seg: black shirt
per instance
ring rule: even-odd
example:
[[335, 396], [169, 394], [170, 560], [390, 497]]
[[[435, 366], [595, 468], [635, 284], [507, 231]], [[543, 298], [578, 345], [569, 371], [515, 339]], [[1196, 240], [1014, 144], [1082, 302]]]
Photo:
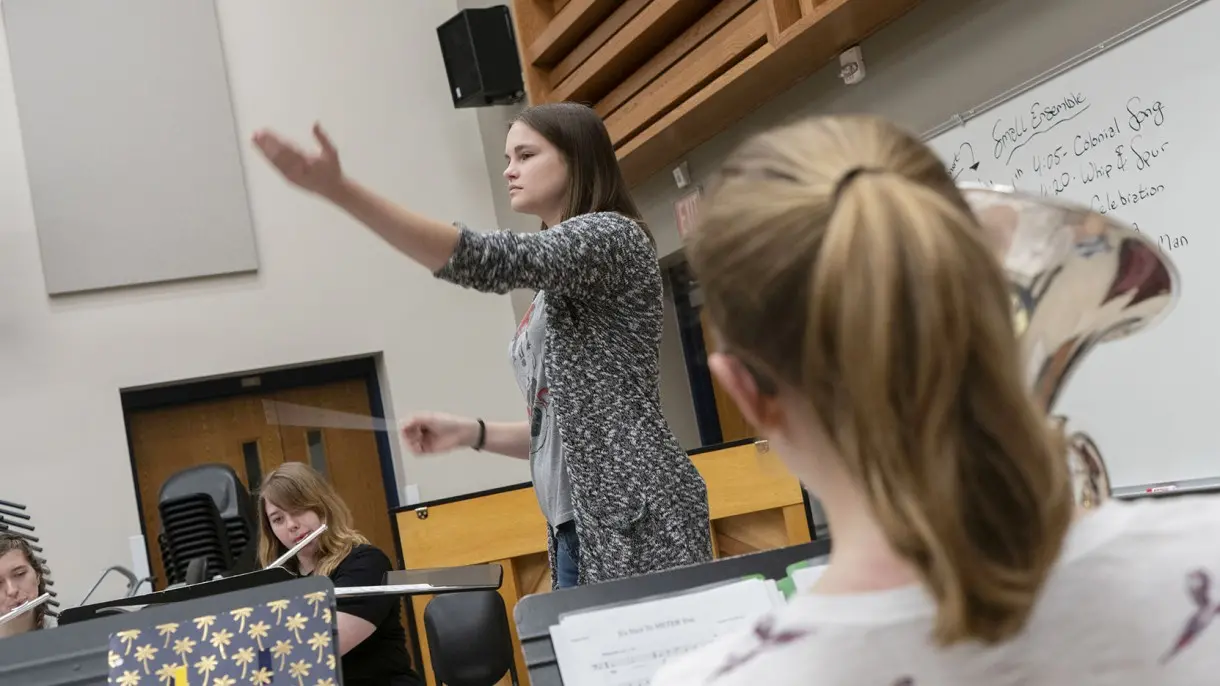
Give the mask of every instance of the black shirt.
[[[400, 620], [401, 603], [398, 596], [369, 596], [356, 598], [338, 598], [336, 604], [338, 611], [363, 619], [376, 627], [373, 633], [341, 658], [343, 683], [348, 686], [415, 686], [424, 684], [412, 668], [410, 656], [406, 648], [406, 635]], [[381, 585], [385, 583], [385, 576], [392, 568], [390, 561], [382, 551], [371, 545], [363, 544], [355, 547], [329, 575], [336, 588]]]

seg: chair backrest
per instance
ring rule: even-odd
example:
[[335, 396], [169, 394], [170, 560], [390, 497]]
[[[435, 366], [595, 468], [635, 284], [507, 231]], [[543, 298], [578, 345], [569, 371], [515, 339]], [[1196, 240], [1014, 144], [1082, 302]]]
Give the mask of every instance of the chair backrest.
[[[234, 469], [226, 464], [217, 463], [194, 466], [175, 473], [164, 482], [159, 493], [159, 504], [183, 501], [184, 499], [206, 497], [211, 499], [225, 529], [229, 558], [219, 573], [229, 573], [234, 560], [238, 559], [252, 547], [251, 543], [257, 531], [251, 494]], [[177, 560], [177, 567], [185, 569], [186, 560]], [[171, 581], [175, 580], [174, 574], [170, 574]]]
[[159, 495], [159, 502], [199, 493], [207, 493], [215, 501], [218, 512], [223, 519], [239, 517], [248, 523], [250, 522], [250, 492], [242, 483], [235, 470], [224, 464], [206, 464], [185, 469], [174, 474], [163, 483]]
[[494, 591], [468, 591], [435, 596], [427, 605], [423, 616], [433, 672], [437, 682], [450, 686], [493, 686], [508, 673], [512, 673], [516, 682], [511, 636], [505, 606], [499, 594]]
[[209, 579], [208, 570], [208, 565], [209, 561], [207, 557], [198, 557], [192, 559], [188, 562], [185, 574], [185, 584], [190, 585], [201, 583]]
[[214, 501], [206, 494], [198, 493], [159, 502], [159, 508], [166, 545], [176, 569], [169, 577], [185, 579], [187, 566], [194, 558], [206, 558], [208, 566], [207, 578], [224, 572], [233, 566], [233, 550], [229, 543], [225, 525], [218, 512]]

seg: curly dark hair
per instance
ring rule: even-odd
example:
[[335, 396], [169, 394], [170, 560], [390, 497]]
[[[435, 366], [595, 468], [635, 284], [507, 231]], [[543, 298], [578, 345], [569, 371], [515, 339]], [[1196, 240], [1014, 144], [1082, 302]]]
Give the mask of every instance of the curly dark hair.
[[[47, 592], [46, 585], [47, 571], [40, 562], [29, 543], [24, 537], [0, 530], [0, 556], [3, 556], [15, 550], [21, 552], [35, 572], [38, 578], [38, 597]], [[34, 610], [35, 629], [44, 629], [47, 609], [45, 603]]]

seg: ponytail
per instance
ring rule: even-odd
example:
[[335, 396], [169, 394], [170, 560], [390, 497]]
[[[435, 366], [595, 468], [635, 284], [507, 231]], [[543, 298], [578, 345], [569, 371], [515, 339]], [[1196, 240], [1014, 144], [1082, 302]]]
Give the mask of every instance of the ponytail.
[[688, 242], [687, 255], [701, 283], [706, 309], [728, 349], [772, 382], [805, 396], [892, 548], [913, 566], [938, 605], [934, 637], [943, 645], [969, 640], [993, 643], [1012, 637], [1025, 625], [1062, 546], [1075, 506], [1064, 452], [1027, 387], [1012, 314], [1010, 286], [975, 217], [940, 160], [915, 137], [877, 117], [819, 117], [760, 134], [736, 150], [726, 162]]
[[1066, 460], [1023, 383], [1007, 285], [975, 219], [959, 196], [890, 171], [857, 173], [836, 189], [819, 252], [810, 273], [800, 374], [850, 472], [860, 485], [891, 546], [915, 566], [938, 607], [934, 636], [942, 645], [972, 639], [990, 643], [1010, 638], [1023, 627], [1059, 552], [1073, 509]]

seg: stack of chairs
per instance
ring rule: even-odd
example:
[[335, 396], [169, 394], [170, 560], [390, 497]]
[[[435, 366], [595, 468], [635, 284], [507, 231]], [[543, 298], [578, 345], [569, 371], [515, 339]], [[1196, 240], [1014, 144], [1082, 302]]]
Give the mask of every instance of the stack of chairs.
[[232, 468], [221, 464], [208, 464], [181, 471], [169, 478], [160, 489], [158, 506], [161, 516], [161, 530], [158, 541], [170, 585], [187, 582], [187, 570], [195, 559], [205, 559], [207, 578], [228, 574], [242, 556], [253, 544], [253, 520], [251, 516], [251, 495]]
[[47, 590], [52, 596], [46, 607], [46, 615], [57, 618], [60, 605], [57, 592], [53, 588], [54, 583], [51, 574], [43, 549], [39, 544], [40, 540], [35, 534], [35, 527], [25, 505], [0, 499], [0, 531], [16, 534], [26, 540], [30, 545], [36, 556], [36, 561], [42, 568]]
[[171, 586], [184, 582], [184, 577], [180, 575], [178, 571], [180, 567], [174, 555], [174, 551], [169, 547], [164, 528], [157, 536], [157, 539], [160, 555], [167, 578], [166, 585]]
[[207, 578], [221, 574], [232, 566], [233, 557], [225, 526], [214, 501], [208, 494], [193, 494], [160, 501], [159, 507], [163, 532], [170, 559], [165, 561], [168, 577], [185, 580], [187, 570], [193, 560], [202, 558], [206, 560]]

